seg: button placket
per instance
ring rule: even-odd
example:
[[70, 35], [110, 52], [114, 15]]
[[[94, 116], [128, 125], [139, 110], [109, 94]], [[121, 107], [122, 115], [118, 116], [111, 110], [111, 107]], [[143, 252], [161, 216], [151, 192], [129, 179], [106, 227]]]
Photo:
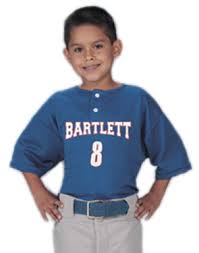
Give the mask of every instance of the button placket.
[[93, 94], [92, 107], [92, 111], [96, 113], [99, 111], [99, 105], [100, 101], [98, 100], [100, 97], [100, 93], [96, 91], [95, 90]]

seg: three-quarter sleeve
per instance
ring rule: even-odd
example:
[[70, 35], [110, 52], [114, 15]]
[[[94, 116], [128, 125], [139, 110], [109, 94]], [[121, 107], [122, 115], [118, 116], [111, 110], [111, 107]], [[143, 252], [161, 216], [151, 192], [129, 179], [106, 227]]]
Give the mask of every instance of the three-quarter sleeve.
[[55, 115], [55, 92], [42, 105], [39, 109], [33, 116], [27, 125], [18, 138], [15, 144], [11, 160], [9, 166], [20, 171], [25, 172], [29, 172], [37, 174], [40, 178], [42, 176], [54, 167], [61, 161], [63, 160], [63, 142], [59, 133]]
[[156, 166], [155, 177], [157, 179], [168, 179], [174, 176], [184, 173], [192, 168], [191, 164], [189, 160], [188, 155], [183, 142], [180, 136], [173, 125], [169, 119], [162, 110], [159, 105], [155, 100], [149, 93], [145, 91], [144, 97], [145, 101], [144, 124], [144, 142], [146, 149], [146, 153], [152, 165]]

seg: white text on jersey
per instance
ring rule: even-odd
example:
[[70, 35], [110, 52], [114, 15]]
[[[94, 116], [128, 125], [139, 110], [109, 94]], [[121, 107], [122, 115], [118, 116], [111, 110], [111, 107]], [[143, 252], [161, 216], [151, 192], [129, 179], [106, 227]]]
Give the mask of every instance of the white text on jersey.
[[[129, 140], [129, 128], [132, 126], [131, 121], [127, 121], [123, 122], [122, 121], [110, 122], [102, 122], [94, 121], [92, 122], [65, 122], [66, 131], [65, 138], [66, 139], [73, 138], [78, 136], [96, 134], [100, 134], [117, 136], [121, 137], [123, 135], [122, 134], [121, 130], [124, 129], [124, 137]], [[104, 124], [105, 126], [106, 124], [106, 130], [105, 128]]]

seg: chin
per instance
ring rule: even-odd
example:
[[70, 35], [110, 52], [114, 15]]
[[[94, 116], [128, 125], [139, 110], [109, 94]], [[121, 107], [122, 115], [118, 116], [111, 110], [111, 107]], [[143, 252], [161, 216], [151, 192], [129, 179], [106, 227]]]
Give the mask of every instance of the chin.
[[83, 80], [87, 81], [88, 82], [96, 82], [102, 79], [104, 77], [102, 76], [96, 76], [92, 75], [94, 76], [91, 75], [89, 76], [81, 76]]
[[102, 80], [103, 78], [104, 77], [100, 77], [96, 78], [85, 78], [84, 80], [88, 81], [86, 82], [91, 82], [96, 83]]

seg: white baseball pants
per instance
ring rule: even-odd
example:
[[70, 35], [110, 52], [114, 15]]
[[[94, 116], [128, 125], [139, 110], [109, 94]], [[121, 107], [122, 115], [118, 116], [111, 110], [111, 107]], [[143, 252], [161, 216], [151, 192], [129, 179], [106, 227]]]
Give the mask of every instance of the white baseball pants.
[[[137, 194], [132, 195], [125, 198], [129, 205], [129, 209], [127, 214], [101, 218], [102, 219], [89, 219], [85, 214], [77, 214], [73, 212], [73, 202], [75, 197], [66, 194], [60, 193], [59, 198], [64, 204], [64, 208], [58, 208], [62, 215], [62, 219], [58, 221], [55, 221], [53, 229], [53, 235], [54, 253], [125, 253], [142, 253], [142, 221], [134, 217], [135, 205], [138, 198]], [[111, 199], [114, 200], [122, 200], [121, 199]]]

